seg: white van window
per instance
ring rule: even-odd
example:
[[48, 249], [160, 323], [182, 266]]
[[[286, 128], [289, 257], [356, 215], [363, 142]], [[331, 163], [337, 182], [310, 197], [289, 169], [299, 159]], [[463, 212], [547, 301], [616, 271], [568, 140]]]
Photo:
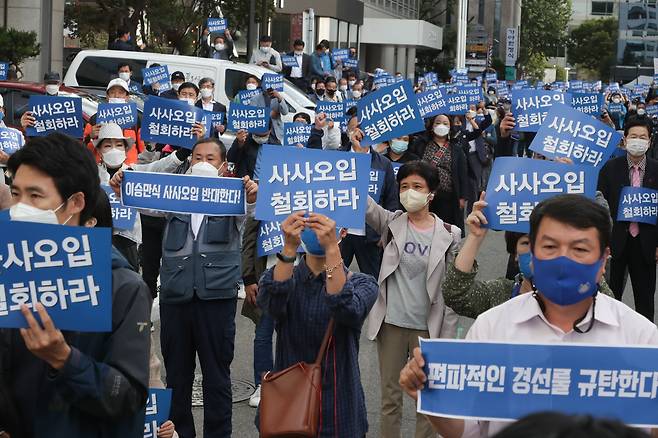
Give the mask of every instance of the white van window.
[[[87, 56], [82, 61], [76, 72], [76, 78], [79, 85], [82, 86], [105, 87], [110, 80], [117, 76], [118, 64], [125, 60], [119, 58], [115, 58], [91, 56]], [[146, 67], [146, 60], [126, 60], [131, 66], [133, 71], [132, 80], [142, 83], [142, 75], [141, 70]]]
[[227, 68], [225, 71], [225, 84], [224, 84], [226, 96], [232, 101], [239, 91], [244, 90], [247, 77], [251, 75], [244, 71]]

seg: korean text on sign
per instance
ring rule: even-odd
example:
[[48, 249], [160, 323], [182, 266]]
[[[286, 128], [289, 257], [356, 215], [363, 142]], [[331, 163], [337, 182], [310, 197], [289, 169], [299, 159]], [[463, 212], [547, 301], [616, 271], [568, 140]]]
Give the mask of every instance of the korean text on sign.
[[144, 438], [157, 438], [157, 429], [169, 419], [172, 395], [172, 390], [170, 389], [149, 388], [148, 396], [145, 409], [144, 432]]
[[502, 157], [495, 160], [488, 183], [485, 200], [488, 204], [484, 211], [488, 221], [490, 228], [497, 230], [516, 231], [525, 233], [529, 232], [529, 219], [533, 209], [540, 201], [559, 194], [581, 194], [590, 198], [594, 198], [598, 174], [598, 170], [591, 166], [571, 165], [543, 160], [535, 160], [527, 158]]
[[335, 61], [343, 61], [349, 58], [349, 49], [335, 49], [332, 51], [332, 55]]
[[137, 122], [137, 107], [136, 103], [100, 103], [96, 115], [96, 120], [97, 124], [110, 123], [115, 123], [124, 129], [135, 126]]
[[298, 64], [297, 59], [295, 56], [282, 54], [281, 55], [282, 64], [286, 67], [300, 67], [299, 62]]
[[464, 85], [458, 86], [456, 91], [458, 95], [462, 95], [467, 97], [467, 102], [470, 104], [476, 104], [483, 100], [482, 89], [478, 84], [468, 84]]
[[345, 107], [343, 102], [318, 101], [315, 110], [316, 114], [324, 113], [327, 117], [327, 119], [341, 124], [341, 126], [345, 126]]
[[124, 206], [186, 214], [195, 213], [219, 216], [229, 216], [244, 215], [246, 211], [246, 202], [242, 179], [234, 178], [206, 177], [176, 174], [165, 174], [144, 172], [126, 171], [122, 183], [122, 202]]
[[612, 154], [621, 140], [621, 135], [612, 128], [591, 116], [562, 104], [554, 104], [550, 110], [537, 134], [533, 140], [530, 149], [549, 158], [564, 157], [572, 159], [575, 164], [582, 164], [600, 168]]
[[622, 188], [618, 208], [617, 221], [632, 222], [638, 222], [656, 225], [658, 216], [658, 191], [652, 189], [640, 187], [633, 187], [627, 186]]
[[259, 226], [257, 242], [257, 253], [258, 257], [266, 256], [280, 252], [283, 249], [284, 243], [283, 233], [280, 227], [281, 223], [276, 221], [261, 221]]
[[349, 59], [345, 59], [343, 62], [344, 67], [351, 68], [358, 68], [358, 63], [359, 63], [358, 59], [357, 59], [347, 58]]
[[335, 220], [338, 226], [349, 228], [364, 228], [369, 180], [370, 157], [366, 154], [294, 148], [287, 149], [285, 154], [281, 154], [281, 147], [265, 145], [261, 148], [262, 158], [259, 177], [261, 182], [256, 207], [256, 219], [264, 221], [282, 221], [293, 212], [298, 211], [321, 213]]
[[512, 95], [512, 103], [511, 110], [516, 120], [516, 130], [522, 132], [534, 132], [538, 131], [552, 105], [556, 103], [565, 103], [565, 94], [559, 91], [539, 90], [513, 90]]
[[364, 146], [380, 143], [387, 140], [423, 130], [424, 126], [418, 107], [417, 99], [410, 81], [406, 80], [370, 93], [357, 102], [357, 112], [360, 126], [366, 135], [360, 144]]
[[258, 96], [262, 95], [263, 92], [262, 89], [257, 89], [253, 90], [242, 90], [238, 92], [238, 102], [244, 105], [250, 105], [251, 100]]
[[261, 88], [264, 90], [273, 89], [271, 90], [282, 92], [284, 88], [284, 84], [283, 75], [271, 73], [265, 73], [262, 77]]
[[0, 62], [0, 80], [7, 80], [7, 78], [9, 67], [9, 63], [7, 62]]
[[81, 138], [83, 134], [82, 103], [81, 98], [77, 97], [47, 96], [31, 95], [28, 102], [28, 106], [33, 116], [36, 120], [34, 126], [27, 127], [26, 132], [29, 137], [40, 136], [45, 136], [54, 132], [58, 132], [63, 133], [75, 138]]
[[0, 247], [0, 328], [24, 328], [28, 325], [19, 307], [24, 304], [36, 314], [36, 303], [42, 303], [58, 329], [88, 332], [106, 332], [111, 330], [112, 324], [111, 312], [112, 298], [111, 271], [111, 229], [75, 227], [15, 221], [2, 222], [3, 238]]
[[195, 123], [200, 122], [207, 126], [208, 120], [203, 110], [187, 103], [187, 102], [150, 96], [145, 102], [142, 123], [141, 135], [144, 140], [153, 142], [178, 146], [191, 149], [198, 139], [192, 130]]
[[212, 127], [216, 128], [220, 126], [220, 125], [224, 125], [225, 113], [221, 112], [218, 112], [204, 111], [207, 117], [209, 117]]
[[24, 143], [24, 138], [21, 132], [16, 129], [10, 128], [4, 128], [0, 127], [0, 150], [8, 155], [11, 155], [19, 149], [23, 147]]
[[229, 129], [235, 132], [239, 130], [245, 130], [252, 133], [262, 133], [268, 130], [270, 116], [270, 112], [268, 108], [243, 105], [234, 102], [229, 105], [228, 118]]
[[447, 104], [444, 98], [443, 91], [439, 88], [416, 94], [421, 117], [424, 118], [432, 117], [445, 112]]
[[539, 411], [556, 410], [568, 414], [584, 414], [603, 417], [613, 416], [628, 424], [643, 427], [655, 427], [658, 423], [655, 413], [658, 407], [658, 348], [618, 347], [565, 344], [535, 345], [443, 340], [439, 339], [421, 340], [420, 345], [426, 364], [427, 382], [418, 399], [418, 411], [423, 414], [475, 419], [514, 420]]
[[600, 93], [583, 93], [580, 92], [576, 93], [571, 93], [571, 106], [581, 112], [596, 117], [601, 113], [604, 102], [604, 95]]
[[136, 210], [132, 208], [123, 206], [111, 187], [104, 185], [100, 185], [105, 191], [108, 196], [110, 203], [112, 216], [113, 228], [120, 230], [132, 230], [134, 226], [137, 215]]
[[283, 146], [297, 146], [300, 144], [305, 147], [311, 134], [312, 125], [300, 122], [296, 122], [292, 123], [284, 123], [284, 127]]
[[143, 83], [145, 85], [149, 85], [158, 84], [157, 90], [161, 93], [169, 90], [172, 88], [168, 67], [164, 65], [160, 66], [142, 69]]
[[224, 18], [207, 18], [207, 27], [209, 32], [214, 33], [224, 33], [227, 28], [227, 20]]

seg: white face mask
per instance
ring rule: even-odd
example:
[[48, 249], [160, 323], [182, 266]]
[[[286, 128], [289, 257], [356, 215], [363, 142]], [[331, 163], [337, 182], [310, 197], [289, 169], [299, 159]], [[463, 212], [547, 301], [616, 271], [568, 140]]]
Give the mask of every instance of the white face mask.
[[268, 139], [269, 139], [269, 135], [262, 136], [252, 135], [253, 140], [258, 144], [262, 145], [263, 144], [267, 143]]
[[179, 100], [182, 101], [186, 102], [190, 105], [194, 105], [195, 101], [194, 99], [190, 98], [186, 98], [180, 97]]
[[225, 49], [225, 45], [220, 43], [216, 44], [215, 43], [214, 47], [216, 51], [221, 51]]
[[213, 96], [213, 89], [203, 88], [200, 91], [201, 97], [204, 98], [209, 98]]
[[637, 114], [640, 116], [642, 116], [646, 114], [646, 110], [644, 108], [641, 108], [637, 109]]
[[201, 176], [218, 177], [219, 173], [218, 169], [210, 163], [202, 161], [191, 166], [190, 170], [190, 174], [196, 176]]
[[617, 104], [620, 103], [621, 99], [617, 98], [613, 98], [612, 101], [612, 102]]
[[408, 189], [400, 193], [400, 201], [403, 206], [407, 211], [407, 212], [414, 213], [423, 209], [425, 205], [427, 205], [430, 200], [430, 194], [421, 193], [413, 189]]
[[102, 153], [102, 158], [104, 162], [108, 168], [118, 168], [123, 164], [126, 159], [126, 153], [124, 149], [112, 148], [107, 151]]
[[49, 95], [57, 95], [59, 90], [59, 85], [55, 84], [49, 84], [45, 86], [46, 93]]
[[294, 51], [295, 55], [300, 56], [302, 56], [304, 52], [303, 53], [303, 49], [302, 51]]
[[180, 87], [181, 83], [172, 83], [172, 88], [176, 91], [178, 91], [179, 87]]
[[260, 50], [263, 54], [266, 54], [270, 52], [270, 47], [262, 46], [261, 45]]
[[117, 104], [121, 104], [126, 103], [126, 99], [122, 98], [108, 98], [108, 103]]
[[128, 72], [120, 72], [119, 74], [119, 78], [127, 82], [129, 82], [130, 78], [130, 73]]
[[354, 86], [356, 82], [355, 80], [350, 80], [352, 81], [348, 81], [348, 83], [349, 87], [353, 87]]
[[634, 157], [640, 157], [646, 153], [649, 147], [649, 140], [634, 138], [636, 139], [626, 139], [626, 149], [629, 154]]
[[257, 88], [257, 84], [251, 83], [247, 83], [246, 85], [246, 89], [250, 91], [256, 90]]
[[362, 94], [361, 91], [353, 91], [352, 94], [355, 99], [359, 99], [360, 98]]
[[442, 137], [447, 136], [450, 131], [450, 129], [447, 125], [441, 124], [434, 126], [433, 131], [437, 136]]
[[[44, 210], [21, 202], [14, 205], [9, 209], [10, 219], [14, 221], [18, 221], [57, 225], [59, 222], [56, 213], [66, 203], [62, 203], [60, 206], [53, 210], [52, 209]], [[62, 224], [65, 224], [73, 217], [71, 216]]]
[[339, 89], [342, 91], [346, 91], [348, 87], [347, 85], [340, 85]]

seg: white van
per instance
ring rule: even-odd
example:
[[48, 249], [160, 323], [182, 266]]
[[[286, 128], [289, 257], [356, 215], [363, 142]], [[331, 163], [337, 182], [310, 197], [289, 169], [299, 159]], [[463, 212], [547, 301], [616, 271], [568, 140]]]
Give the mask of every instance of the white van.
[[[150, 66], [155, 63], [168, 66], [170, 74], [177, 70], [183, 72], [187, 81], [198, 84], [199, 80], [205, 77], [209, 77], [215, 79], [215, 100], [227, 106], [232, 101], [239, 91], [244, 89], [247, 76], [253, 75], [259, 78], [270, 70], [255, 65], [205, 58], [177, 55], [130, 51], [100, 50], [83, 50], [76, 55], [65, 75], [64, 85], [74, 87], [105, 87], [110, 80], [117, 75], [118, 66], [119, 62], [126, 62], [131, 64], [133, 72], [132, 80], [142, 83], [142, 69]], [[314, 119], [314, 112], [315, 104], [300, 90], [287, 80], [284, 80], [284, 97], [289, 107], [289, 114], [283, 117], [283, 122], [291, 122], [295, 113], [304, 112]]]

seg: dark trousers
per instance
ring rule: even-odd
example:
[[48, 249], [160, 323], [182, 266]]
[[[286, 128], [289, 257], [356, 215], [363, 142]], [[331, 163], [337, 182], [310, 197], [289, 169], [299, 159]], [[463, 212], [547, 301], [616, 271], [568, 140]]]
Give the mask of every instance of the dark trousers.
[[368, 242], [365, 236], [358, 236], [349, 234], [340, 242], [340, 247], [341, 253], [345, 267], [349, 267], [355, 256], [361, 273], [372, 275], [377, 281], [382, 259], [382, 250], [376, 242]]
[[123, 255], [133, 268], [137, 272], [139, 272], [140, 264], [140, 259], [137, 246], [137, 243], [123, 236], [113, 235], [112, 240], [113, 246]]
[[157, 297], [157, 279], [159, 275], [161, 256], [162, 258], [162, 246], [165, 223], [164, 217], [155, 217], [141, 214], [142, 238], [142, 245], [140, 246], [142, 270], [142, 276], [144, 281], [150, 289], [153, 298]]
[[613, 254], [610, 266], [611, 271], [610, 278], [610, 286], [616, 298], [621, 301], [624, 289], [624, 279], [626, 268], [628, 268], [632, 286], [635, 304], [635, 310], [653, 322], [654, 318], [654, 297], [656, 285], [656, 265], [654, 260], [647, 261], [643, 255], [641, 240], [642, 236], [632, 237], [629, 234], [624, 250], [619, 254]]
[[204, 430], [202, 435], [206, 438], [220, 438], [230, 437], [232, 432], [232, 395], [230, 373], [230, 367], [234, 354], [236, 299], [202, 301], [195, 297], [191, 302], [183, 304], [160, 304], [161, 318], [161, 345], [167, 377], [167, 387], [173, 390], [170, 418], [174, 423], [180, 438], [192, 438], [196, 436], [191, 408], [192, 387], [197, 353], [199, 357], [203, 378], [204, 420]]

